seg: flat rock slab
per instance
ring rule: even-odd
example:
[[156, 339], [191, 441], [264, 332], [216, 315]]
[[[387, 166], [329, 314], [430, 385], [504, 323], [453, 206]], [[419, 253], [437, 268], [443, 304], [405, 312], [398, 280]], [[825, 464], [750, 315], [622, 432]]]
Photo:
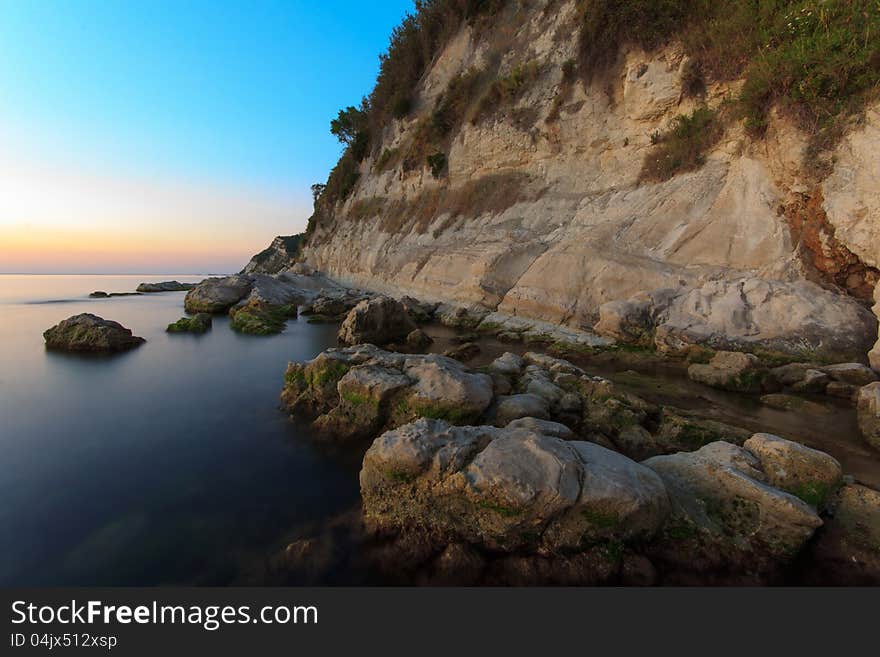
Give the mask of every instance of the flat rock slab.
[[188, 291], [196, 287], [196, 283], [183, 283], [176, 281], [167, 281], [155, 283], [141, 283], [135, 290], [140, 293], [160, 293], [165, 292]]

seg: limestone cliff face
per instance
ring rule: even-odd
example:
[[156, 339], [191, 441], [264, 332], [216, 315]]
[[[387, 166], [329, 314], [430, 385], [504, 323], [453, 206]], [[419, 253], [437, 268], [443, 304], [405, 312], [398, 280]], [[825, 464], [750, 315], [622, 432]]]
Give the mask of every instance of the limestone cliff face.
[[[583, 330], [595, 326], [603, 304], [659, 290], [700, 291], [715, 282], [765, 280], [778, 286], [815, 281], [815, 299], [831, 294], [852, 313], [824, 330], [857, 332], [852, 338], [863, 358], [876, 338], [876, 323], [868, 310], [880, 266], [880, 110], [875, 106], [838, 146], [832, 172], [819, 184], [801, 172], [806, 138], [780, 117], [773, 117], [765, 139], [748, 138], [739, 122], [731, 121], [701, 167], [656, 184], [640, 180], [641, 165], [653, 147], [653, 137], [704, 102], [715, 108], [736, 90], [736, 84], [710, 86], [704, 99], [689, 98], [681, 89], [687, 59], [675, 44], [653, 53], [630, 51], [611, 78], [584, 85], [579, 79], [563, 94], [565, 62], [578, 56], [574, 30], [575, 2], [554, 2], [546, 12], [539, 1], [479, 33], [467, 25], [446, 45], [419, 86], [417, 104], [410, 116], [385, 127], [380, 143], [360, 165], [360, 178], [352, 194], [315, 228], [302, 254], [308, 265], [339, 279], [367, 287], [467, 305], [478, 304], [500, 312], [555, 322]], [[520, 95], [483, 121], [465, 121], [450, 138], [446, 170], [437, 179], [422, 159], [415, 167], [403, 157], [454, 77], [500, 57], [499, 75], [529, 66], [538, 72]], [[744, 336], [758, 331], [747, 317], [733, 319]], [[760, 311], [762, 298], [754, 298], [742, 313]]]

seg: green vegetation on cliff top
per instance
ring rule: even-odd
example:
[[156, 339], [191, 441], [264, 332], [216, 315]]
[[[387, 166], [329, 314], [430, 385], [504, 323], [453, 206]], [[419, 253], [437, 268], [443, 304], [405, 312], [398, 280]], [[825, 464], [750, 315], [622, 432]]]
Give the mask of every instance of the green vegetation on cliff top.
[[[732, 3], [713, 0], [578, 0], [578, 19], [571, 27], [579, 49], [575, 72], [568, 61], [562, 85], [569, 89], [576, 72], [584, 84], [591, 84], [617, 67], [623, 47], [632, 46], [653, 50], [673, 40], [679, 41], [690, 58], [685, 77], [688, 95], [699, 95], [710, 82], [743, 79], [742, 90], [723, 117], [742, 119], [753, 138], [761, 138], [767, 127], [770, 108], [776, 107], [812, 137], [805, 162], [816, 162], [816, 155], [833, 146], [869, 100], [877, 97], [880, 86], [880, 3], [876, 0], [740, 0]], [[380, 70], [374, 90], [358, 107], [348, 107], [332, 122], [332, 131], [347, 147], [316, 204], [316, 215], [332, 212], [333, 205], [349, 196], [359, 180], [359, 163], [379, 145], [375, 139], [392, 119], [408, 116], [414, 105], [413, 93], [441, 50], [466, 21], [486, 33], [501, 19], [501, 10], [519, 0], [417, 0], [415, 12], [393, 31], [387, 53], [380, 56]], [[455, 78], [422, 127], [421, 147], [410, 149], [409, 166], [430, 167], [435, 175], [441, 175], [442, 142], [470, 115], [471, 121], [515, 96], [538, 71], [537, 64], [524, 64], [504, 78], [491, 72], [470, 70]], [[647, 163], [645, 177], [656, 181], [701, 165], [703, 153], [713, 145], [721, 131], [719, 117], [705, 109], [681, 118], [668, 134], [658, 135], [655, 159]], [[405, 153], [383, 153], [381, 170]], [[476, 110], [464, 104], [476, 93]]]

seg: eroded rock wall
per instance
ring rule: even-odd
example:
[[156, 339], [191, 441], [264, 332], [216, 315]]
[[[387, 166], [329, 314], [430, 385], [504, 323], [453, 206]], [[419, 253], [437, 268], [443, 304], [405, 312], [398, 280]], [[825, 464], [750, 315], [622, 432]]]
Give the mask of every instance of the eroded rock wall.
[[[832, 174], [819, 185], [800, 173], [806, 137], [776, 115], [764, 140], [748, 138], [740, 125], [732, 121], [702, 167], [659, 183], [639, 182], [643, 161], [652, 148], [652, 136], [667, 129], [678, 115], [691, 113], [703, 100], [686, 97], [681, 88], [686, 58], [675, 45], [656, 53], [627, 52], [618, 71], [607, 80], [587, 85], [577, 81], [558, 103], [565, 62], [577, 56], [573, 1], [546, 12], [538, 5], [514, 20], [508, 17], [487, 33], [465, 27], [445, 48], [423, 81], [413, 116], [386, 127], [380, 146], [361, 164], [360, 179], [354, 193], [318, 226], [303, 254], [308, 264], [341, 280], [380, 290], [412, 294], [421, 298], [481, 305], [504, 312], [589, 330], [598, 319], [601, 304], [660, 289], [696, 290], [711, 282], [753, 278], [775, 281], [773, 289], [804, 279], [833, 290], [857, 317], [850, 341], [863, 359], [876, 338], [876, 325], [866, 307], [880, 264], [880, 163], [880, 112], [875, 106], [840, 144]], [[516, 101], [484, 121], [465, 121], [450, 142], [447, 174], [436, 180], [425, 165], [409, 169], [401, 163], [383, 167], [380, 155], [404, 151], [455, 75], [486, 63], [501, 56], [500, 74], [534, 61], [541, 72]], [[710, 86], [704, 102], [715, 108], [737, 90], [736, 85]], [[433, 218], [425, 212], [426, 199], [450, 210]], [[386, 208], [397, 203], [394, 219]]]

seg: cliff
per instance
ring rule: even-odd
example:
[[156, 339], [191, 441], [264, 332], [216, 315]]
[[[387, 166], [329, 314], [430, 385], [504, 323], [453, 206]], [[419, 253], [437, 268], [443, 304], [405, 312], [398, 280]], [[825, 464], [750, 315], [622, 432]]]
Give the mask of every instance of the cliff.
[[[438, 42], [411, 95], [393, 111], [377, 109], [377, 91], [363, 113], [370, 119], [369, 144], [353, 139], [318, 203], [300, 259], [341, 282], [552, 322], [582, 330], [596, 330], [619, 339], [651, 339], [659, 347], [673, 350], [692, 343], [864, 359], [877, 338], [877, 323], [869, 308], [880, 273], [880, 106], [873, 95], [859, 91], [860, 106], [821, 124], [804, 119], [805, 113], [826, 111], [790, 95], [767, 96], [759, 115], [754, 99], [757, 74], [748, 61], [726, 72], [722, 56], [712, 63], [695, 44], [703, 32], [678, 30], [642, 38], [621, 36], [613, 51], [598, 50], [603, 34], [585, 34], [592, 12], [616, 3], [511, 0], [468, 14]], [[817, 40], [834, 28], [817, 24], [808, 37]], [[879, 59], [865, 64], [871, 74]]]

